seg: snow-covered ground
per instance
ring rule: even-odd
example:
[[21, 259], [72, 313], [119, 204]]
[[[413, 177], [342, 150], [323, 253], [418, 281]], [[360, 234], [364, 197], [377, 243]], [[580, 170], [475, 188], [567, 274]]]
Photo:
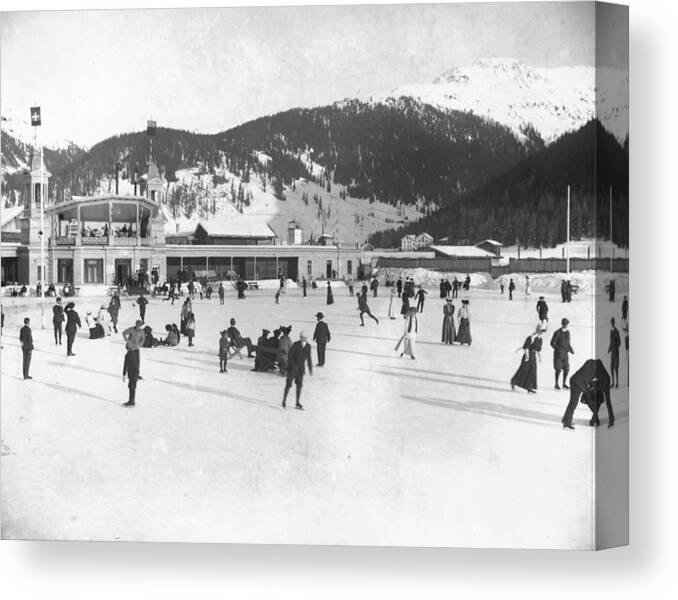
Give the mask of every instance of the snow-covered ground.
[[[402, 320], [387, 320], [388, 293], [368, 302], [380, 321], [360, 328], [354, 299], [337, 285], [334, 305], [325, 306], [324, 290], [309, 290], [309, 298], [291, 288], [276, 307], [271, 290], [252, 291], [244, 301], [237, 301], [230, 287], [224, 307], [215, 299], [194, 302], [197, 325], [196, 346], [141, 350], [142, 375], [134, 410], [120, 407], [128, 392], [120, 377], [124, 348], [121, 336], [92, 341], [82, 332], [74, 345], [75, 357], [65, 358], [65, 346], [55, 347], [50, 329], [40, 330], [37, 304], [12, 306], [10, 298], [3, 301], [7, 317], [2, 353], [1, 458], [2, 535], [7, 538], [261, 542], [276, 543], [589, 548], [593, 545], [593, 444], [604, 444], [614, 469], [625, 469], [628, 412], [627, 387], [612, 392], [618, 426], [599, 429], [597, 443], [588, 424], [589, 412], [580, 406], [575, 415], [576, 431], [564, 431], [559, 423], [569, 396], [553, 389], [551, 352], [545, 349], [539, 369], [539, 394], [511, 392], [508, 382], [520, 360], [515, 351], [536, 325], [535, 296], [508, 301], [495, 290], [471, 290], [472, 347], [441, 346], [442, 302], [432, 288], [420, 321], [415, 360], [398, 357], [393, 348], [402, 330]], [[250, 372], [252, 360], [231, 360], [227, 374], [218, 373], [217, 337], [232, 315], [243, 333], [256, 339], [262, 329], [291, 324], [295, 340], [302, 328], [312, 333], [317, 310], [325, 312], [332, 335], [326, 366], [307, 377], [303, 394], [304, 412], [280, 409], [284, 381], [277, 375]], [[600, 325], [595, 337], [606, 363], [607, 318], [619, 315], [620, 307], [585, 295], [566, 305], [549, 294], [551, 329], [566, 315], [571, 320], [574, 370], [594, 352], [593, 310]], [[18, 328], [23, 315], [32, 316], [35, 342], [31, 382], [22, 381]], [[180, 306], [152, 298], [146, 320], [160, 333], [168, 321], [178, 322]], [[120, 323], [128, 327], [137, 316], [132, 298], [125, 298]], [[102, 299], [81, 298], [77, 307], [82, 316], [99, 305]], [[621, 381], [627, 382], [626, 356], [622, 349]]]

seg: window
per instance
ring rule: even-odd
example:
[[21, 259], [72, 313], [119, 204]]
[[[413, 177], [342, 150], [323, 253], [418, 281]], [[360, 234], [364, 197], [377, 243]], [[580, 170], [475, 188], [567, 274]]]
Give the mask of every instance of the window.
[[57, 283], [62, 284], [67, 283], [72, 283], [72, 275], [73, 263], [72, 259], [57, 259]]
[[103, 283], [103, 259], [84, 259], [84, 283], [87, 284]]
[[312, 260], [308, 260], [307, 263], [307, 271], [306, 271], [308, 276], [311, 276], [313, 272], [313, 264]]
[[352, 260], [347, 260], [347, 275], [351, 276], [352, 274]]

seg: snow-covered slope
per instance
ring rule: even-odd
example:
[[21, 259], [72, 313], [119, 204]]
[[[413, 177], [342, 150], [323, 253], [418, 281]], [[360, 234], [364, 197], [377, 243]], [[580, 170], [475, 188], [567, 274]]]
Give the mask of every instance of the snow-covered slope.
[[374, 102], [388, 103], [403, 97], [410, 97], [447, 110], [467, 111], [494, 120], [511, 128], [520, 137], [528, 125], [532, 125], [540, 134], [546, 143], [550, 143], [564, 133], [577, 129], [596, 116], [622, 143], [628, 132], [628, 73], [620, 70], [595, 68], [586, 66], [547, 68], [536, 68], [514, 59], [494, 58], [481, 60], [469, 66], [453, 68], [435, 79], [433, 83], [401, 86], [389, 93], [373, 97]]

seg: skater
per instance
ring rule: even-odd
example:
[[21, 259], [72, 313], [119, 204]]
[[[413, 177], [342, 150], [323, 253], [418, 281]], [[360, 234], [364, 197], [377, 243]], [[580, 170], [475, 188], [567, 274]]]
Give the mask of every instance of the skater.
[[531, 284], [529, 275], [525, 275], [525, 294], [526, 296], [530, 296], [531, 292]]
[[[134, 367], [136, 376], [136, 379], [142, 379], [140, 375], [140, 355], [139, 350], [143, 345], [145, 341], [145, 334], [143, 330], [143, 321], [137, 320], [134, 326], [128, 328], [122, 332], [122, 336], [125, 342], [128, 353], [128, 357], [125, 364], [129, 368]], [[130, 374], [130, 386], [132, 383], [132, 377]], [[134, 390], [136, 387], [136, 380], [134, 382]], [[123, 369], [123, 378], [126, 373]], [[134, 401], [132, 397], [132, 406], [134, 405]]]
[[218, 289], [218, 293], [219, 301], [220, 305], [224, 305], [224, 301], [225, 291], [222, 281], [221, 283], [220, 281]]
[[189, 297], [192, 301], [195, 297], [195, 285], [193, 280], [190, 280], [188, 284], [188, 291]]
[[253, 345], [249, 337], [243, 338], [240, 333], [236, 326], [236, 321], [233, 317], [230, 320], [230, 326], [227, 331], [228, 335], [231, 340], [233, 346], [238, 349], [246, 347], [248, 351], [248, 359], [253, 357], [252, 353], [254, 349]]
[[349, 276], [348, 282], [349, 296], [352, 297], [354, 296], [354, 286], [353, 279], [350, 277]]
[[227, 372], [227, 367], [228, 353], [231, 343], [231, 342], [228, 336], [227, 330], [222, 330], [220, 333], [219, 345], [218, 356], [219, 354], [220, 373], [224, 373]]
[[188, 346], [190, 347], [194, 346], [193, 341], [194, 336], [195, 338], [195, 331], [196, 327], [195, 316], [192, 311], [188, 313], [186, 323], [186, 335], [188, 339]]
[[281, 375], [285, 375], [290, 351], [292, 344], [291, 340], [289, 336], [292, 327], [290, 326], [280, 328], [281, 334], [278, 350], [278, 366]]
[[616, 286], [614, 278], [609, 281], [608, 288], [609, 302], [615, 302], [615, 294], [616, 290], [615, 288]]
[[409, 297], [407, 293], [407, 291], [403, 291], [401, 295], [401, 299], [402, 303], [400, 313], [405, 319], [409, 308]]
[[138, 304], [139, 308], [140, 319], [145, 322], [146, 305], [148, 304], [148, 300], [144, 296], [143, 292], [141, 292], [139, 297], [136, 301], [136, 304]]
[[29, 374], [32, 352], [34, 348], [31, 328], [30, 327], [30, 319], [27, 317], [23, 320], [24, 324], [20, 331], [19, 339], [21, 343], [22, 351], [22, 364], [23, 380], [33, 379]]
[[443, 312], [442, 339], [442, 343], [450, 345], [455, 341], [456, 331], [455, 332], [454, 315], [455, 307], [451, 298], [447, 298], [443, 308]]
[[237, 298], [240, 299], [245, 299], [246, 297], [244, 293], [244, 292], [247, 288], [248, 287], [246, 282], [241, 278], [239, 278], [236, 284], [237, 292]]
[[458, 312], [458, 317], [459, 325], [455, 340], [457, 342], [461, 345], [468, 344], [469, 348], [472, 342], [470, 326], [469, 300], [463, 298], [462, 305]]
[[285, 294], [285, 290], [286, 282], [284, 276], [280, 276], [279, 285], [279, 293], [281, 294]]
[[504, 295], [505, 285], [504, 278], [503, 274], [501, 277], [500, 275], [499, 282], [500, 292], [502, 296]]
[[465, 279], [464, 282], [463, 287], [464, 291], [470, 291], [471, 279], [469, 274], [467, 274]]
[[267, 368], [266, 348], [268, 344], [270, 331], [266, 329], [262, 329], [262, 334], [257, 341], [255, 359], [254, 366], [252, 371], [259, 372], [268, 370]]
[[452, 283], [452, 298], [454, 299], [458, 298], [458, 294], [460, 286], [461, 285], [456, 275]]
[[522, 347], [517, 349], [516, 352], [522, 350], [523, 353], [519, 367], [511, 380], [511, 389], [514, 391], [516, 386], [526, 389], [528, 393], [536, 393], [537, 387], [537, 360], [541, 361], [542, 338], [543, 326], [538, 324], [533, 334], [527, 337]]
[[72, 351], [77, 329], [81, 327], [81, 322], [78, 314], [75, 310], [75, 305], [73, 302], [69, 302], [65, 307], [66, 323], [65, 327], [67, 339], [67, 356], [76, 356]]
[[570, 333], [568, 330], [569, 321], [566, 317], [561, 320], [561, 327], [554, 332], [550, 344], [554, 351], [553, 362], [555, 373], [555, 389], [560, 390], [559, 381], [559, 377], [561, 370], [563, 373], [563, 388], [568, 390], [567, 379], [569, 371], [569, 353], [574, 354], [570, 341]]
[[425, 298], [427, 292], [423, 289], [421, 285], [419, 285], [416, 295], [417, 301], [417, 312], [423, 313]]
[[396, 287], [398, 296], [401, 296], [403, 289], [403, 282], [401, 276], [399, 276], [397, 281], [396, 283]]
[[85, 319], [85, 322], [89, 330], [89, 339], [100, 339], [105, 337], [105, 333], [103, 328], [100, 324], [96, 322], [91, 312], [87, 311]]
[[621, 306], [622, 326], [622, 328], [627, 321], [628, 319], [628, 313], [629, 305], [627, 296], [625, 295]]
[[313, 368], [311, 356], [311, 349], [307, 342], [307, 335], [302, 330], [298, 341], [293, 343], [290, 349], [288, 359], [286, 373], [286, 381], [282, 403], [282, 407], [286, 409], [286, 401], [288, 393], [293, 383], [296, 385], [296, 401], [295, 408], [299, 410], [305, 410], [300, 402], [300, 398], [305, 374], [306, 365], [308, 366], [309, 374], [313, 375]]
[[276, 292], [275, 296], [274, 297], [275, 304], [279, 304], [279, 299], [281, 292], [282, 287], [279, 287]]
[[182, 306], [180, 313], [180, 330], [182, 335], [186, 335], [186, 326], [188, 315], [192, 310], [192, 305], [190, 297], [187, 297]]
[[569, 304], [572, 300], [572, 290], [573, 292], [572, 284], [571, 280], [567, 280], [566, 285], [566, 296], [567, 300], [566, 300]]
[[96, 318], [96, 322], [101, 325], [104, 331], [105, 336], [111, 336], [111, 326], [109, 322], [110, 316], [106, 308], [106, 304], [100, 306], [98, 314]]
[[418, 329], [417, 311], [416, 307], [408, 307], [408, 311], [405, 319], [404, 330], [402, 335], [396, 345], [395, 350], [397, 352], [402, 342], [403, 348], [400, 357], [407, 355], [413, 360], [416, 358], [414, 354]]
[[574, 373], [570, 379], [570, 399], [565, 412], [561, 420], [564, 429], [575, 430], [572, 423], [574, 412], [581, 399], [582, 404], [587, 404], [593, 413], [589, 425], [596, 426], [600, 424], [598, 413], [601, 403], [605, 402], [608, 413], [608, 428], [613, 428], [615, 420], [610, 397], [610, 378], [601, 360], [597, 359], [588, 359], [579, 370]]
[[328, 279], [327, 284], [327, 297], [326, 301], [327, 305], [330, 305], [334, 303], [333, 294], [330, 281]]
[[305, 277], [302, 277], [302, 293], [303, 297], [307, 297], [307, 281]]
[[561, 279], [561, 298], [563, 303], [567, 302], [567, 281], [563, 279], [562, 281]]
[[358, 296], [358, 306], [359, 314], [361, 322], [361, 326], [364, 326], [364, 320], [363, 315], [366, 314], [375, 321], [378, 326], [379, 321], [371, 312], [367, 303], [367, 291], [366, 291]]
[[317, 367], [323, 367], [325, 363], [325, 353], [326, 345], [330, 342], [331, 338], [330, 332], [327, 325], [323, 320], [325, 315], [321, 312], [316, 313], [317, 322], [313, 337], [313, 341], [316, 342], [316, 346], [318, 359]]
[[441, 278], [439, 286], [440, 299], [444, 299], [446, 294], [446, 291], [445, 280]]
[[544, 297], [545, 296], [540, 296], [536, 306], [536, 308], [540, 322], [545, 325], [548, 323], [548, 311], [549, 309]]
[[388, 315], [389, 319], [394, 320], [395, 318], [395, 302], [396, 296], [396, 288], [392, 286], [390, 288], [390, 297], [389, 302]]
[[509, 284], [508, 288], [509, 292], [508, 300], [511, 301], [513, 300], [513, 293], [515, 290], [515, 284], [512, 278], [510, 278]]
[[373, 278], [370, 284], [370, 288], [374, 297], [376, 298], [378, 294], [377, 292], [378, 292], [379, 283], [376, 277], [373, 277]]
[[62, 326], [65, 319], [64, 309], [62, 305], [62, 299], [59, 297], [56, 298], [56, 303], [53, 307], [53, 327], [54, 333], [55, 345], [62, 345]]
[[136, 388], [138, 380], [142, 378], [139, 376], [140, 368], [140, 359], [138, 349], [136, 350], [127, 349], [124, 360], [123, 369], [123, 381], [124, 383], [126, 376], [128, 380], [128, 387], [129, 393], [127, 402], [123, 403], [122, 406], [127, 407], [134, 407], [135, 405]]
[[118, 333], [117, 325], [119, 316], [120, 304], [118, 295], [115, 293], [108, 305], [107, 310], [110, 316], [112, 326], [114, 332]]
[[615, 324], [615, 319], [611, 318], [610, 323], [611, 327], [610, 332], [610, 340], [608, 350], [609, 355], [610, 353], [610, 362], [611, 386], [618, 388], [619, 386], [619, 351], [621, 344], [621, 340], [619, 332]]

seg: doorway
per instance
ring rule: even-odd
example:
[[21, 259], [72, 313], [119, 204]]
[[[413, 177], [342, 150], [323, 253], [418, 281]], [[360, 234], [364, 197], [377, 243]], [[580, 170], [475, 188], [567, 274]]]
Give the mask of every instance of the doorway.
[[115, 259], [115, 283], [119, 285], [125, 284], [129, 279], [131, 275], [132, 271], [131, 259]]
[[332, 279], [333, 272], [332, 265], [332, 260], [327, 260], [326, 263], [326, 278], [328, 279]]

